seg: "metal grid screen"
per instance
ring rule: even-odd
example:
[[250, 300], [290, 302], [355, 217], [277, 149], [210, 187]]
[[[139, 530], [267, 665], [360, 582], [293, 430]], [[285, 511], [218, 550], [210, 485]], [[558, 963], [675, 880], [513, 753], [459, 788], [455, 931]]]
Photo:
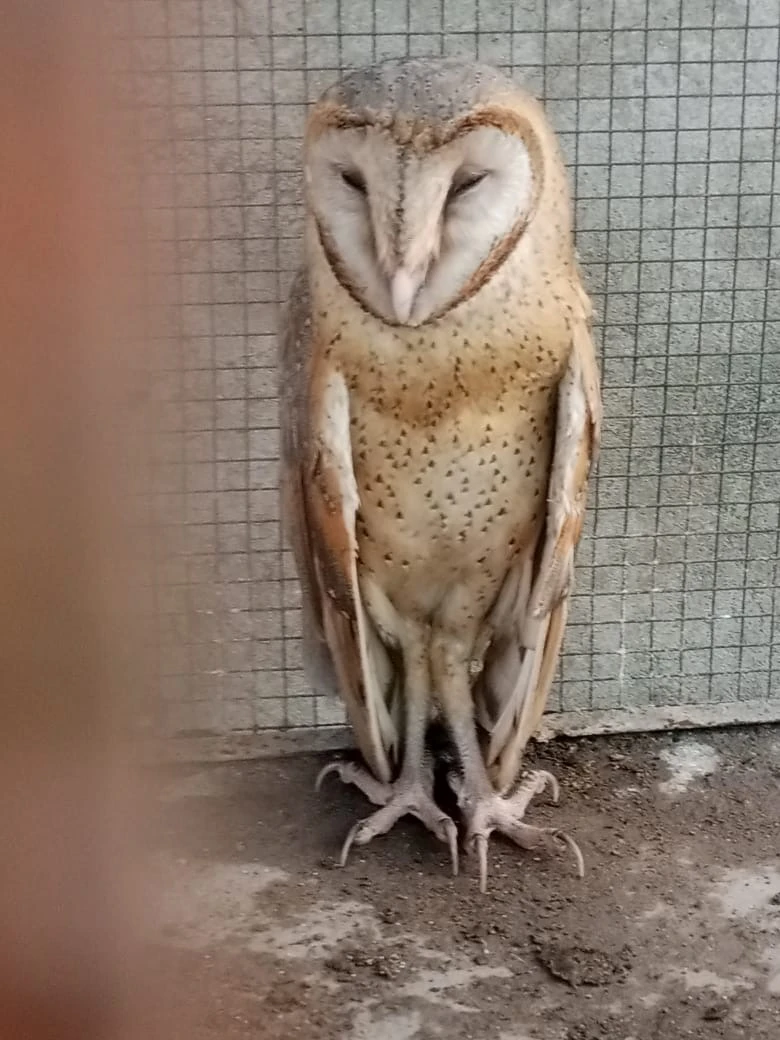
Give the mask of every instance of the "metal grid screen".
[[292, 560], [283, 549], [277, 498], [276, 321], [300, 256], [301, 212], [299, 143], [307, 104], [344, 69], [393, 55], [464, 55], [504, 67], [541, 96], [564, 145], [577, 202], [577, 241], [596, 309], [606, 409], [604, 449], [579, 563], [577, 594], [551, 711], [618, 727], [625, 716], [672, 718], [676, 708], [695, 721], [780, 717], [780, 626], [776, 625], [780, 424], [780, 179], [778, 175], [778, 0], [556, 0], [403, 2], [392, 0], [124, 0], [124, 30], [134, 42], [134, 96], [139, 105], [146, 183], [156, 196], [143, 212], [149, 255], [174, 295], [172, 328], [178, 363], [158, 378], [172, 418], [158, 437], [158, 455], [170, 474], [169, 512], [184, 520], [185, 548], [162, 595], [166, 731], [223, 734], [339, 725], [341, 706], [313, 695], [301, 674], [300, 621]]

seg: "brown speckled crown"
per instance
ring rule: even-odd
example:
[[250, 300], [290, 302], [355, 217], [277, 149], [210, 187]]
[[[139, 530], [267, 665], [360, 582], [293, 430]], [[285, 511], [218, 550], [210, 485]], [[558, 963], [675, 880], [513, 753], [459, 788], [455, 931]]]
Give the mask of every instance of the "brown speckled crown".
[[510, 78], [489, 66], [450, 59], [395, 59], [351, 72], [324, 92], [311, 111], [306, 136], [316, 135], [324, 127], [354, 127], [368, 125], [387, 129], [400, 143], [423, 149], [442, 145], [457, 134], [480, 125], [491, 125], [523, 137], [532, 153], [532, 161], [539, 158], [540, 146], [536, 136], [541, 132], [547, 148], [556, 149], [554, 138], [548, 129], [542, 108], [535, 99]]
[[489, 66], [448, 58], [440, 58], [391, 60], [352, 72], [324, 92], [321, 99], [337, 103], [353, 111], [366, 110], [416, 118], [430, 122], [447, 123], [471, 112], [475, 106], [486, 102], [506, 91], [516, 93], [518, 88], [510, 78]]

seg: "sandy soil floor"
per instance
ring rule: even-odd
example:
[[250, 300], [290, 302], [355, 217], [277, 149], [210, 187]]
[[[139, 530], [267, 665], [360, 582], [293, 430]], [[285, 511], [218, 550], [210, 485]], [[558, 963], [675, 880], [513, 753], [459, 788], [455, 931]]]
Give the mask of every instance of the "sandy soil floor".
[[[497, 840], [491, 848], [491, 891], [480, 896], [473, 863], [465, 858], [459, 878], [450, 877], [447, 852], [413, 819], [354, 854], [345, 870], [335, 860], [347, 829], [369, 807], [358, 792], [331, 779], [317, 795], [312, 784], [323, 759], [314, 757], [202, 767], [179, 767], [163, 776], [157, 862], [167, 883], [161, 939], [150, 952], [158, 976], [175, 982], [176, 1002], [169, 1012], [168, 1036], [200, 1040], [345, 1038], [349, 1040], [683, 1040], [768, 1040], [780, 1036], [780, 728], [550, 743], [533, 749], [528, 763], [555, 771], [562, 784], [559, 807], [542, 795], [530, 810], [532, 820], [556, 824], [577, 836], [586, 859], [586, 877], [578, 880], [571, 856], [557, 851], [525, 853]], [[193, 837], [191, 819], [198, 819], [200, 837]]]

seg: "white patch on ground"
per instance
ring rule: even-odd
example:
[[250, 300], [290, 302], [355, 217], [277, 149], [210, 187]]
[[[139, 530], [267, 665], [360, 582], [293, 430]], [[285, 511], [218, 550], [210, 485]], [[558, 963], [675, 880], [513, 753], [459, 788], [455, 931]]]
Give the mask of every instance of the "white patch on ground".
[[668, 915], [670, 909], [667, 903], [659, 899], [653, 906], [642, 912], [641, 917], [646, 920], [654, 920], [662, 918]]
[[[321, 968], [321, 962], [337, 953], [342, 944], [381, 943], [388, 950], [402, 942], [428, 964], [422, 968], [412, 967], [396, 992], [399, 997], [444, 1007], [451, 1012], [470, 1013], [477, 1009], [458, 1002], [450, 991], [458, 991], [458, 996], [483, 979], [512, 977], [512, 971], [504, 966], [474, 965], [469, 957], [429, 949], [421, 935], [386, 936], [373, 908], [356, 901], [310, 903], [305, 892], [301, 892], [300, 911], [281, 921], [265, 911], [262, 894], [270, 885], [292, 881], [288, 873], [257, 863], [208, 863], [165, 857], [158, 863], [164, 884], [157, 918], [167, 943], [201, 950], [214, 945], [239, 944], [249, 951], [287, 960], [310, 962], [313, 980], [338, 990], [338, 981]], [[389, 1017], [373, 1019], [374, 1010], [363, 1007], [357, 1012], [352, 1040], [411, 1040], [419, 1031], [422, 1019], [415, 1013], [389, 1013]]]
[[730, 979], [725, 978], [712, 971], [705, 969], [692, 969], [684, 968], [670, 970], [666, 977], [683, 982], [687, 991], [703, 989], [711, 989], [721, 996], [726, 997], [731, 997], [741, 989], [752, 989], [752, 984], [746, 981]]
[[452, 957], [444, 953], [440, 950], [434, 950], [421, 945], [419, 937], [413, 936], [406, 936], [415, 943], [415, 951], [418, 956], [424, 959], [436, 961], [441, 965], [445, 965], [452, 962]]
[[613, 794], [615, 798], [622, 800], [635, 798], [643, 793], [639, 787], [633, 786], [629, 786], [622, 788], [618, 788], [613, 791]]
[[767, 984], [768, 991], [774, 995], [780, 996], [780, 945], [772, 945], [767, 947], [764, 951], [763, 959], [769, 971], [769, 978]]
[[167, 860], [161, 864], [165, 875], [165, 883], [158, 910], [159, 926], [165, 931], [167, 939], [177, 945], [198, 948], [245, 936], [257, 920], [258, 896], [272, 884], [286, 880], [286, 873], [259, 863], [213, 863], [201, 864], [184, 861]]
[[440, 970], [421, 970], [415, 973], [415, 978], [398, 989], [398, 996], [421, 999], [434, 1004], [441, 1004], [451, 1010], [463, 1013], [476, 1012], [478, 1009], [453, 1002], [450, 998], [443, 995], [442, 991], [454, 988], [465, 989], [481, 979], [492, 978], [512, 978], [512, 972], [506, 967], [493, 967], [485, 965], [471, 965], [460, 968], [453, 967]]
[[178, 778], [170, 783], [164, 788], [159, 796], [160, 801], [167, 803], [174, 802], [189, 798], [201, 798], [220, 797], [224, 795], [225, 788], [224, 781], [218, 776], [218, 770], [201, 770], [184, 777]]
[[711, 893], [720, 903], [725, 917], [750, 922], [758, 932], [772, 936], [763, 952], [762, 959], [768, 971], [767, 987], [770, 993], [780, 995], [780, 910], [770, 902], [780, 891], [780, 870], [772, 865], [756, 869], [735, 869], [726, 873], [723, 880], [714, 886]]
[[484, 978], [511, 978], [512, 972], [506, 967], [476, 966], [467, 958], [458, 958], [460, 965], [455, 964], [451, 955], [429, 949], [420, 936], [413, 934], [391, 938], [385, 936], [372, 908], [359, 902], [318, 903], [308, 908], [291, 924], [282, 925], [275, 922], [266, 922], [266, 926], [253, 934], [248, 943], [249, 950], [297, 960], [322, 960], [334, 955], [344, 942], [382, 942], [387, 950], [403, 940], [412, 946], [415, 954], [421, 958], [438, 961], [436, 967], [411, 969], [411, 979], [397, 989], [398, 995], [444, 1006], [451, 1011], [468, 1012], [477, 1010], [454, 1001], [444, 992], [451, 989], [464, 990]]
[[643, 1006], [647, 1008], [654, 1008], [662, 1001], [662, 994], [657, 992], [648, 992], [640, 995], [638, 999]]
[[721, 903], [726, 916], [744, 919], [762, 917], [761, 924], [765, 926], [773, 924], [780, 931], [780, 917], [769, 901], [780, 889], [780, 870], [772, 865], [762, 869], [735, 869], [727, 872], [723, 880], [714, 886], [712, 893]]
[[399, 1013], [380, 1018], [374, 1018], [368, 1010], [362, 1010], [355, 1018], [350, 1040], [411, 1040], [419, 1034], [422, 1023], [422, 1018], [419, 1012]]
[[669, 779], [659, 784], [659, 788], [664, 794], [673, 795], [685, 792], [694, 780], [714, 773], [720, 761], [719, 755], [712, 746], [693, 740], [684, 740], [661, 752], [661, 757], [672, 773]]
[[359, 935], [376, 942], [381, 937], [378, 925], [372, 909], [364, 904], [351, 901], [340, 903], [317, 903], [310, 907], [291, 925], [267, 923], [264, 928], [253, 935], [248, 944], [250, 950], [292, 959], [323, 959], [332, 955], [340, 944]]

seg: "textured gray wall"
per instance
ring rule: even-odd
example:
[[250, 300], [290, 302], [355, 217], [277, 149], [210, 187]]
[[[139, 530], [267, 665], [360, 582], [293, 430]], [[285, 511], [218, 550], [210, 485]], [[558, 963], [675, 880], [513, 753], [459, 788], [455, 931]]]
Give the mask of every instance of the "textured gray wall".
[[157, 446], [171, 482], [163, 507], [186, 522], [186, 554], [168, 569], [163, 593], [166, 726], [174, 731], [227, 731], [328, 725], [341, 721], [340, 705], [314, 698], [302, 679], [296, 585], [278, 521], [275, 343], [277, 312], [298, 261], [301, 226], [299, 148], [306, 104], [343, 69], [387, 56], [459, 54], [503, 65], [542, 96], [565, 147], [577, 200], [578, 245], [597, 311], [606, 407], [604, 447], [587, 536], [580, 550], [578, 589], [553, 711], [609, 709], [612, 724], [624, 709], [724, 706], [724, 718], [780, 714], [777, 575], [780, 426], [780, 180], [777, 176], [778, 0], [636, 0], [401, 3], [397, 0], [135, 0], [121, 4], [134, 48], [146, 170], [157, 201], [145, 216], [150, 255], [175, 298], [172, 333], [180, 338], [177, 365], [160, 379], [170, 418]]

